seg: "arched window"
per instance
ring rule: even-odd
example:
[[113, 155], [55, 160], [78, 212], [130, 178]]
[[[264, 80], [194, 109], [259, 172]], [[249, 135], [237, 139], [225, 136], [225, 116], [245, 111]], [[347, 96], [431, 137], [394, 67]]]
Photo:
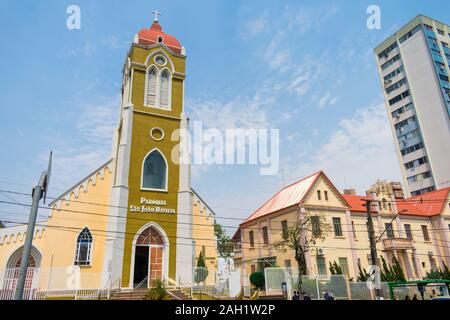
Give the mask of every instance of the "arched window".
[[156, 68], [153, 67], [148, 70], [147, 79], [147, 103], [145, 104], [155, 106], [157, 101], [156, 97], [157, 93], [157, 72]]
[[92, 242], [93, 239], [90, 231], [86, 226], [81, 232], [78, 237], [77, 242], [75, 260], [75, 265], [82, 266], [87, 266], [91, 264], [91, 260]]
[[171, 79], [170, 73], [168, 70], [164, 70], [161, 74], [160, 85], [160, 107], [167, 108], [169, 107], [169, 102], [170, 96], [169, 98], [170, 90], [170, 77]]
[[167, 189], [167, 166], [166, 162], [164, 158], [158, 150], [155, 150], [149, 154], [144, 161], [143, 167], [142, 184], [142, 188], [146, 189], [165, 190]]

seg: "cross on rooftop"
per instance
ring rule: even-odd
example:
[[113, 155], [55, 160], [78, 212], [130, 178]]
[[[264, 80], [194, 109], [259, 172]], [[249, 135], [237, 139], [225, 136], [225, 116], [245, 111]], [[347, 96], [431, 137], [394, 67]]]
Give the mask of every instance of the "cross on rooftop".
[[158, 22], [158, 17], [161, 16], [161, 13], [156, 10], [152, 12], [155, 16], [154, 22]]

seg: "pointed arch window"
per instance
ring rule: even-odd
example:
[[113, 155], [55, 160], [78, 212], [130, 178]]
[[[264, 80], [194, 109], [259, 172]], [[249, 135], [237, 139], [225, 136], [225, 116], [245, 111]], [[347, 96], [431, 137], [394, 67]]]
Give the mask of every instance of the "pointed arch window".
[[152, 67], [148, 70], [147, 77], [147, 105], [156, 106], [157, 98], [157, 72], [156, 68]]
[[168, 108], [169, 107], [169, 103], [170, 97], [169, 98], [170, 92], [170, 82], [171, 78], [170, 73], [167, 69], [162, 71], [160, 81], [160, 107], [164, 108]]
[[142, 184], [142, 189], [160, 190], [164, 191], [167, 190], [167, 165], [164, 157], [158, 150], [154, 150], [148, 155], [144, 161], [143, 165]]
[[82, 230], [77, 239], [76, 253], [75, 258], [75, 265], [82, 266], [89, 266], [91, 263], [92, 242], [93, 240], [92, 235], [89, 229], [87, 227]]

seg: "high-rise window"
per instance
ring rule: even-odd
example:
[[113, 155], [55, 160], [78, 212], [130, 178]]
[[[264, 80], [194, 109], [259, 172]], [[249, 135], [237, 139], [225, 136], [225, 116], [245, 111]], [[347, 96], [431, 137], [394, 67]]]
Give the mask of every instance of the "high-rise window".
[[340, 237], [342, 237], [343, 233], [342, 234], [341, 219], [339, 218], [333, 218], [333, 224], [334, 232], [335, 236]]

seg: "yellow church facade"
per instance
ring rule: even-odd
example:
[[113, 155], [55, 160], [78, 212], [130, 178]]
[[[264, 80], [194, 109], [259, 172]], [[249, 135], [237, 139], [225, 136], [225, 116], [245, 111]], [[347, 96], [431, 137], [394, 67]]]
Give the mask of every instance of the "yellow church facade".
[[[32, 250], [33, 267], [47, 271], [41, 273], [39, 283], [32, 285], [40, 290], [71, 291], [71, 268], [94, 279], [98, 286], [128, 289], [151, 286], [154, 280], [161, 279], [169, 285], [192, 285], [198, 256], [202, 252], [209, 272], [205, 284], [214, 284], [217, 265], [217, 253], [214, 232], [215, 216], [213, 211], [191, 187], [190, 164], [179, 156], [184, 142], [180, 135], [180, 130], [188, 130], [188, 119], [184, 111], [184, 90], [186, 55], [185, 50], [176, 38], [164, 32], [156, 19], [150, 28], [141, 30], [135, 37], [127, 55], [123, 70], [122, 94], [119, 123], [114, 133], [112, 157], [103, 165], [69, 189], [50, 204], [52, 209], [47, 222], [37, 227]], [[0, 271], [15, 268], [18, 264], [17, 258], [23, 244], [26, 227], [0, 228]], [[14, 275], [0, 275], [0, 280], [7, 283]]]

